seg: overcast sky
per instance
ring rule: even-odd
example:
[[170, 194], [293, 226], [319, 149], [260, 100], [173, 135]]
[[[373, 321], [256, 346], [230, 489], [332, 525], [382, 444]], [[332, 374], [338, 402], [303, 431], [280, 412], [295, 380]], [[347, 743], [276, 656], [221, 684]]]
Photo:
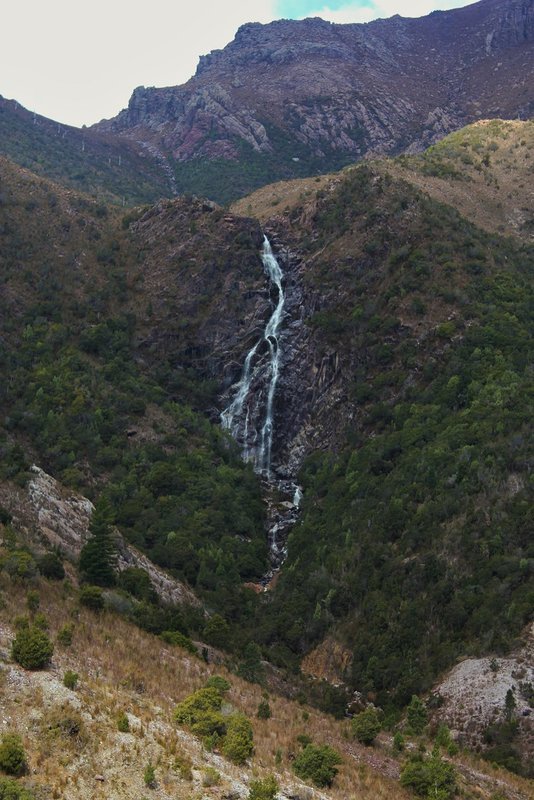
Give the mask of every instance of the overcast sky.
[[364, 22], [398, 13], [404, 16], [420, 16], [437, 9], [449, 9], [471, 4], [468, 0], [209, 0], [43, 0], [1, 0], [0, 17], [2, 40], [0, 44], [0, 94], [48, 117], [73, 125], [89, 124], [114, 115], [127, 104], [132, 91], [137, 86], [164, 86], [182, 84], [194, 73], [200, 55], [222, 47], [232, 39], [238, 26], [249, 21], [269, 22], [274, 19], [319, 16], [335, 22]]

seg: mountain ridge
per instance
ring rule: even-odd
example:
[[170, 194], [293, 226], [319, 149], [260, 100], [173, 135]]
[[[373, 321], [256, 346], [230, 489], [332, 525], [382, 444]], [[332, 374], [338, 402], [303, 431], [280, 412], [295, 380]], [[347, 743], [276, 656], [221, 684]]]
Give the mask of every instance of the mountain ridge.
[[[488, 117], [530, 117], [534, 107], [530, 86], [534, 65], [534, 6], [531, 0], [482, 0], [474, 5], [413, 19], [398, 17], [361, 24], [338, 25], [316, 18], [244, 24], [231, 43], [201, 58], [195, 76], [181, 86], [158, 89], [137, 87], [127, 108], [114, 118], [94, 125], [93, 130], [112, 132], [139, 142], [149, 142], [163, 150], [174, 162], [177, 184], [186, 190], [193, 180], [231, 183], [216, 200], [242, 193], [242, 183], [252, 187], [283, 177], [293, 177], [336, 168], [369, 154], [390, 154], [420, 150], [471, 121]], [[221, 191], [221, 185], [212, 187], [212, 196]]]

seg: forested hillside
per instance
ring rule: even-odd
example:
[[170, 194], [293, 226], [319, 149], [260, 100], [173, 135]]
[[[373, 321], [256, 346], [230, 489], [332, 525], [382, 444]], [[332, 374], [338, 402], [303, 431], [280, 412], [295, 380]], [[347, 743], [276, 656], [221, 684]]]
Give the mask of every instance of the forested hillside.
[[[243, 200], [240, 211], [257, 214], [274, 244], [285, 275], [286, 309], [280, 336], [281, 376], [275, 400], [274, 475], [298, 480], [304, 491], [300, 519], [289, 534], [287, 559], [267, 592], [259, 585], [269, 568], [265, 512], [285, 502], [242, 462], [237, 446], [220, 426], [220, 414], [242, 374], [244, 358], [263, 331], [275, 302], [259, 257], [263, 233], [257, 220], [233, 214], [207, 201], [185, 197], [127, 211], [108, 206], [1, 161], [0, 254], [1, 419], [0, 478], [5, 485], [25, 487], [33, 462], [63, 483], [112, 510], [112, 521], [126, 538], [199, 594], [211, 619], [175, 617], [175, 632], [200, 636], [227, 651], [246, 677], [264, 680], [262, 657], [290, 675], [288, 690], [340, 714], [352, 689], [378, 704], [395, 721], [412, 696], [428, 692], [443, 672], [464, 656], [503, 655], [515, 647], [534, 609], [534, 555], [530, 534], [530, 423], [532, 411], [532, 282], [531, 201], [527, 179], [497, 192], [513, 169], [528, 174], [534, 144], [532, 123], [494, 123], [465, 130], [420, 156], [361, 164], [315, 182], [275, 187], [276, 205], [268, 192]], [[343, 652], [340, 690], [301, 679], [298, 665], [327, 639]], [[169, 631], [169, 619], [148, 597], [136, 620], [154, 633]], [[482, 222], [465, 201], [471, 192], [479, 208], [491, 199], [491, 214]]]

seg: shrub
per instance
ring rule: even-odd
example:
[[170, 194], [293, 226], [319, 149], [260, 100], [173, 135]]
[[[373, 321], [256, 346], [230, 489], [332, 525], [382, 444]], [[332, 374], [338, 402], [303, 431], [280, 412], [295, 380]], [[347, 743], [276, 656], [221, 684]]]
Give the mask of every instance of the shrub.
[[209, 766], [204, 769], [202, 777], [202, 785], [205, 787], [210, 787], [218, 785], [220, 783], [221, 779], [220, 773], [214, 768]]
[[105, 605], [104, 598], [101, 589], [96, 586], [83, 586], [80, 591], [79, 596], [79, 600], [80, 604], [94, 611], [100, 611], [104, 609]]
[[129, 567], [119, 573], [117, 581], [119, 587], [140, 600], [144, 600], [150, 602], [157, 602], [157, 595], [151, 582], [148, 572], [141, 568]]
[[150, 788], [155, 788], [156, 785], [155, 768], [150, 760], [144, 769], [143, 779], [146, 786]]
[[179, 631], [164, 631], [160, 634], [160, 638], [167, 643], [174, 646], [179, 646], [185, 649], [194, 655], [198, 655], [198, 652], [195, 646], [189, 637]]
[[214, 688], [222, 695], [226, 694], [230, 690], [231, 686], [230, 682], [223, 677], [219, 675], [214, 675], [210, 677], [206, 683], [206, 687], [210, 688]]
[[327, 745], [317, 746], [309, 743], [297, 757], [292, 765], [296, 775], [304, 780], [310, 780], [320, 787], [327, 787], [331, 786], [338, 771], [336, 767], [342, 762], [340, 754], [334, 749]]
[[38, 567], [41, 574], [46, 578], [50, 580], [63, 580], [65, 576], [65, 570], [62, 561], [56, 553], [47, 553], [41, 557], [38, 562]]
[[40, 605], [40, 599], [39, 592], [35, 590], [29, 590], [26, 596], [26, 602], [29, 610], [31, 614], [34, 614], [38, 609]]
[[275, 800], [279, 787], [279, 786], [273, 774], [264, 779], [251, 780], [248, 800]]
[[117, 717], [117, 727], [118, 731], [124, 733], [129, 732], [130, 728], [129, 721], [127, 714], [122, 710]]
[[229, 717], [227, 724], [227, 731], [222, 748], [223, 754], [232, 761], [237, 764], [244, 764], [248, 758], [252, 755], [254, 749], [253, 742], [253, 733], [250, 721], [243, 715], [237, 714]]
[[16, 782], [10, 779], [0, 778], [0, 800], [35, 800], [34, 796], [32, 793], [25, 789]]
[[418, 735], [422, 733], [427, 723], [428, 717], [425, 704], [414, 694], [407, 709], [407, 716], [408, 728], [411, 733]]
[[398, 731], [394, 734], [393, 741], [393, 749], [395, 753], [399, 753], [403, 751], [405, 747], [405, 741], [404, 737], [400, 731]]
[[201, 716], [209, 711], [220, 711], [222, 704], [222, 697], [218, 691], [212, 687], [206, 687], [196, 691], [183, 700], [176, 708], [174, 714], [175, 719], [179, 724], [191, 725], [198, 721]]
[[411, 789], [419, 796], [425, 798], [438, 798], [444, 800], [453, 796], [456, 790], [456, 783], [455, 770], [453, 765], [442, 760], [438, 751], [434, 750], [431, 756], [425, 759], [421, 754], [414, 755], [407, 761], [401, 772], [400, 781], [401, 785]]
[[17, 777], [23, 774], [26, 769], [26, 757], [21, 738], [17, 735], [8, 733], [3, 736], [0, 742], [0, 769], [6, 773]]
[[57, 643], [65, 647], [69, 647], [72, 643], [74, 628], [73, 623], [67, 623], [62, 626], [58, 632], [57, 637]]
[[12, 644], [11, 653], [14, 660], [24, 668], [30, 670], [35, 670], [42, 669], [47, 666], [53, 653], [53, 645], [46, 633], [40, 629], [34, 626], [28, 626], [18, 631], [17, 635]]
[[369, 707], [354, 717], [351, 722], [351, 727], [353, 735], [358, 741], [366, 745], [371, 745], [382, 728], [377, 710], [373, 707]]
[[270, 705], [268, 701], [264, 699], [264, 700], [260, 701], [257, 712], [257, 717], [260, 719], [269, 719], [272, 715]]
[[75, 671], [67, 670], [64, 675], [63, 679], [63, 683], [66, 688], [73, 690], [76, 688], [78, 682], [79, 676]]

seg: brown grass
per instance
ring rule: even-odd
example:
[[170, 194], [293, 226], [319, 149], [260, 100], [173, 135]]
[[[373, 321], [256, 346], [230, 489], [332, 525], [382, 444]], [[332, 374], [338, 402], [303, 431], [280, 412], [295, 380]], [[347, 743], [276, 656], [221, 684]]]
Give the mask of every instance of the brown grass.
[[[323, 794], [333, 800], [400, 800], [410, 797], [397, 783], [399, 764], [391, 757], [389, 738], [385, 734], [375, 748], [364, 748], [348, 737], [348, 724], [277, 696], [269, 698], [273, 716], [268, 720], [258, 720], [256, 714], [263, 690], [227, 672], [222, 666], [215, 669], [178, 648], [171, 648], [109, 612], [97, 615], [77, 607], [74, 595], [60, 586], [39, 580], [41, 608], [49, 620], [52, 639], [65, 622], [76, 621], [72, 647], [56, 649], [51, 667], [45, 673], [27, 673], [13, 666], [2, 691], [2, 728], [22, 731], [36, 783], [50, 787], [51, 796], [70, 800], [76, 798], [127, 798], [148, 795], [141, 776], [149, 758], [155, 764], [159, 787], [149, 795], [156, 798], [192, 798], [192, 784], [172, 768], [177, 759], [191, 762], [197, 783], [202, 782], [202, 771], [209, 763], [222, 773], [221, 785], [202, 789], [218, 797], [231, 780], [248, 780], [251, 772], [205, 752], [199, 742], [172, 723], [174, 705], [201, 685], [216, 671], [232, 683], [228, 701], [252, 719], [256, 752], [251, 764], [252, 775], [277, 772], [282, 786], [299, 784], [291, 770], [291, 754], [298, 752], [297, 735], [305, 733], [318, 743], [329, 743], [343, 754], [344, 761], [334, 786]], [[0, 647], [5, 654], [12, 636], [10, 625], [15, 616], [24, 611], [27, 586], [11, 584], [5, 575], [0, 575], [6, 606], [0, 613]], [[69, 715], [81, 722], [79, 735], [50, 729], [50, 723]], [[513, 790], [509, 797], [529, 798], [526, 783], [506, 774], [506, 785]], [[67, 668], [80, 673], [79, 687], [73, 693], [62, 687], [62, 676]], [[116, 721], [120, 710], [130, 714], [130, 733], [119, 734]], [[464, 758], [465, 770], [478, 775], [481, 766]], [[276, 753], [282, 751], [282, 766], [275, 765]], [[502, 778], [502, 772], [488, 780], [491, 785]], [[94, 779], [100, 774], [107, 778], [103, 784]], [[10, 691], [15, 680], [16, 692]]]

